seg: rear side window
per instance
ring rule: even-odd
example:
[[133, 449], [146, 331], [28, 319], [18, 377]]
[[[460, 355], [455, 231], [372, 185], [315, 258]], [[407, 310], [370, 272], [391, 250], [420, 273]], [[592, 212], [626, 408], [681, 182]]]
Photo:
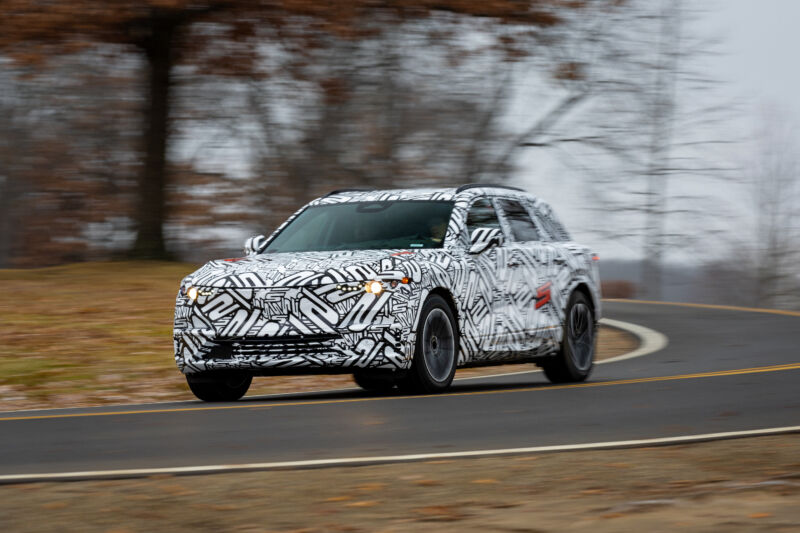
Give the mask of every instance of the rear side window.
[[509, 223], [514, 239], [519, 242], [540, 241], [541, 237], [526, 208], [520, 203], [516, 201], [501, 199], [499, 204]]
[[500, 227], [498, 216], [491, 202], [488, 198], [480, 198], [473, 203], [468, 212], [467, 219], [468, 240], [475, 229], [482, 228], [494, 228], [499, 229]]
[[553, 241], [567, 241], [571, 240], [570, 235], [548, 206], [545, 205], [536, 207], [535, 210], [536, 215], [544, 231], [551, 236]]

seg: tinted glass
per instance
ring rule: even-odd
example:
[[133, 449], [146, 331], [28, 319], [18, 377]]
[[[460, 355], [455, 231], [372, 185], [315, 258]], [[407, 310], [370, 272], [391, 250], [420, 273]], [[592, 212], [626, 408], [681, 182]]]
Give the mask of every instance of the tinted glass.
[[540, 235], [528, 212], [523, 205], [518, 202], [510, 200], [499, 200], [499, 204], [509, 222], [514, 240], [520, 242], [536, 241], [540, 240]]
[[550, 235], [554, 241], [566, 241], [570, 240], [570, 236], [564, 227], [551, 211], [544, 209], [537, 209], [536, 214], [538, 219], [542, 225], [544, 231]]
[[488, 198], [482, 198], [475, 201], [469, 209], [467, 219], [467, 225], [468, 235], [471, 236], [473, 231], [478, 228], [500, 228], [499, 220], [496, 212], [491, 202]]
[[435, 201], [377, 201], [373, 202], [353, 202], [309, 207], [301, 213], [275, 237], [265, 249], [265, 253], [377, 249], [413, 249], [442, 247], [453, 206], [453, 202]]

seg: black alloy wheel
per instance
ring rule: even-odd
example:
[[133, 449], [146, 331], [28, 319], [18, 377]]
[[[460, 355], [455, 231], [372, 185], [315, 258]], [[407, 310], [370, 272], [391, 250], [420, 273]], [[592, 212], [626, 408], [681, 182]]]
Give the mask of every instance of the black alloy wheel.
[[414, 359], [408, 374], [397, 384], [403, 391], [415, 393], [435, 393], [443, 391], [449, 387], [454, 377], [457, 363], [459, 344], [458, 330], [455, 318], [446, 300], [438, 294], [433, 294], [426, 300], [419, 317]]
[[570, 297], [565, 313], [565, 321], [560, 353], [543, 361], [541, 365], [546, 376], [552, 383], [579, 382], [587, 379], [592, 370], [594, 363], [596, 336], [596, 325], [592, 308], [588, 298], [581, 292], [575, 291]]

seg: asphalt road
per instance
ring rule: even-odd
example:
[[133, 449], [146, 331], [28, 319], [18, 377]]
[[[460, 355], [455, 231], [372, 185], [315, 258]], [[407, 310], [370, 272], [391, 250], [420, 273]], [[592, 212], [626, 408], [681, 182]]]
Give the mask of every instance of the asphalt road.
[[177, 403], [83, 409], [0, 413], [0, 475], [253, 463], [496, 449], [652, 438], [800, 425], [800, 317], [756, 312], [636, 303], [606, 302], [606, 317], [646, 326], [667, 335], [670, 344], [663, 350], [643, 357], [597, 366], [587, 384], [552, 387], [540, 372], [456, 382], [448, 395], [379, 397], [356, 391], [254, 398], [230, 404]]

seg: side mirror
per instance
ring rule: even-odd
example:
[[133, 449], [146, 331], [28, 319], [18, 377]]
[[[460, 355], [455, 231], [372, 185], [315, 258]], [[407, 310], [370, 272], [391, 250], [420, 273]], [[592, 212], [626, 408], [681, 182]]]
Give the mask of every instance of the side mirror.
[[258, 235], [249, 238], [245, 241], [244, 248], [244, 252], [246, 256], [255, 255], [262, 252], [266, 247], [267, 242], [267, 238], [263, 235]]
[[469, 251], [470, 254], [479, 254], [494, 246], [499, 246], [503, 244], [504, 238], [501, 230], [496, 228], [478, 228], [472, 232], [470, 239], [471, 239], [471, 243]]

